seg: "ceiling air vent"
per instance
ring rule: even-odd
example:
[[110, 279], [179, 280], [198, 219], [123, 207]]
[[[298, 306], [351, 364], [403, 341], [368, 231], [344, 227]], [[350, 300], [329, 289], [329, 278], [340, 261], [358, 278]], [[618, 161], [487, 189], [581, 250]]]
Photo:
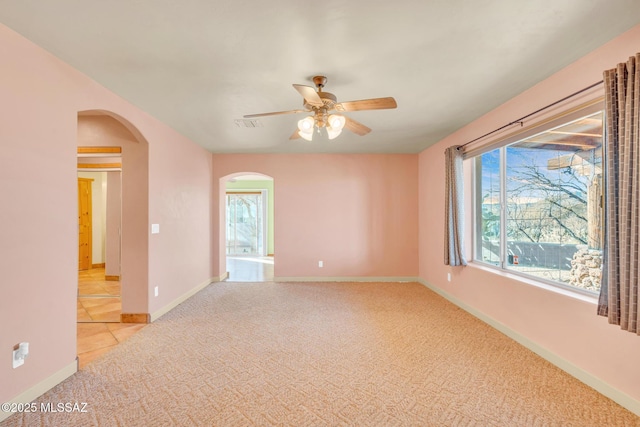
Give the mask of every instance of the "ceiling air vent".
[[259, 119], [238, 119], [234, 120], [236, 126], [240, 128], [252, 128], [263, 127], [263, 126]]

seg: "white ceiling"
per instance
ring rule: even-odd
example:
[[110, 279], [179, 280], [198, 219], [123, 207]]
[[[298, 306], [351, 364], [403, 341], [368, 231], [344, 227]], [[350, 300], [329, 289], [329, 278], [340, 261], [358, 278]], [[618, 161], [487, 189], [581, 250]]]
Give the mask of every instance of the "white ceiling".
[[[361, 0], [313, 2], [297, 0], [109, 0], [0, 0], [0, 21], [212, 152], [256, 152], [415, 153], [424, 149], [640, 22], [640, 0], [401, 0], [395, 1]], [[336, 139], [316, 138], [312, 141], [288, 140], [302, 114], [260, 118], [261, 128], [239, 128], [234, 122], [246, 114], [302, 108], [302, 99], [290, 84], [311, 84], [310, 78], [318, 73], [329, 77], [325, 90], [335, 94], [339, 101], [391, 96], [397, 99], [398, 109], [354, 112], [346, 114], [374, 130], [363, 138], [345, 131]]]

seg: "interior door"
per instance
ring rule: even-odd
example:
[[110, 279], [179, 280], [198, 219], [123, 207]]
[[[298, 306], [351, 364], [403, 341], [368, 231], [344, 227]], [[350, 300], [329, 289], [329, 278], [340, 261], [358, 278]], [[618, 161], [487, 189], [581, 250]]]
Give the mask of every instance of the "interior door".
[[92, 195], [91, 186], [93, 179], [82, 178], [78, 178], [78, 211], [79, 253], [79, 270], [87, 270], [91, 268], [92, 264]]
[[264, 201], [262, 192], [227, 192], [227, 201], [226, 206], [227, 212], [227, 255], [264, 255], [265, 246], [264, 243]]

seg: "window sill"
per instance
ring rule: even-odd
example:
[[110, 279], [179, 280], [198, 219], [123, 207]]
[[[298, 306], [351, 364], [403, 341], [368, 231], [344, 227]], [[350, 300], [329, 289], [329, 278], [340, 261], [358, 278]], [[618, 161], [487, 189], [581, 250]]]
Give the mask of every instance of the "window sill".
[[555, 285], [540, 281], [530, 277], [521, 275], [496, 267], [476, 261], [470, 261], [467, 266], [472, 268], [476, 268], [494, 274], [528, 285], [534, 286], [541, 289], [596, 305], [598, 302], [598, 296], [595, 294], [586, 293], [589, 291], [582, 291], [566, 288], [560, 285]]

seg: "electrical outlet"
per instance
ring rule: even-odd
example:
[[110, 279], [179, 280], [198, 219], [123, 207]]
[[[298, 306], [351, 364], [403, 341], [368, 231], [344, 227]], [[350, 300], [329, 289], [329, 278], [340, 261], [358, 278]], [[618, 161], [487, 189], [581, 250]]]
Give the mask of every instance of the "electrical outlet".
[[160, 287], [156, 286], [155, 285], [154, 292], [155, 297], [157, 297], [159, 294], [159, 288]]
[[451, 272], [447, 273], [447, 279], [450, 283], [451, 281], [451, 273], [449, 273]]
[[321, 268], [323, 267], [323, 261], [318, 261], [318, 267]]

